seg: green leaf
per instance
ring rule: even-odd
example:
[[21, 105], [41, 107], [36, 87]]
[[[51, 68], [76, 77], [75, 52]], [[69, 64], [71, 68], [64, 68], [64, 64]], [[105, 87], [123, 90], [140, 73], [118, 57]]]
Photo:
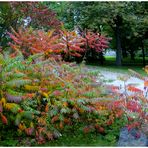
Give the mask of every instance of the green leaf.
[[26, 84], [31, 84], [32, 81], [28, 79], [24, 80], [26, 79], [22, 80], [24, 79], [15, 79], [13, 80], [12, 80], [6, 83], [6, 86], [11, 87], [18, 87], [22, 86]]
[[20, 123], [21, 121], [21, 117], [22, 118], [20, 113], [18, 113], [15, 120], [15, 124], [17, 127]]
[[21, 116], [24, 118], [31, 120], [34, 118], [33, 115], [34, 114], [30, 111], [23, 111], [25, 112], [21, 112]]
[[65, 109], [67, 108], [62, 108], [60, 111], [60, 113], [65, 114], [65, 113], [69, 113], [69, 110]]
[[11, 110], [12, 112], [16, 114], [16, 112], [17, 114], [20, 109], [21, 109], [19, 105], [17, 103]]

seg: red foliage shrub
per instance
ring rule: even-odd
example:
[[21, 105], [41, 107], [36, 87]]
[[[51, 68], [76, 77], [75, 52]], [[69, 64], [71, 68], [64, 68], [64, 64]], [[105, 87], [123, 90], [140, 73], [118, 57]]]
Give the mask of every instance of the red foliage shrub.
[[62, 53], [63, 59], [64, 59], [69, 61], [70, 59], [70, 57], [81, 57], [82, 55], [83, 53], [84, 55], [85, 49], [83, 47], [85, 43], [85, 39], [78, 35], [73, 31], [71, 31], [73, 32], [67, 31], [64, 29], [59, 32], [61, 32], [61, 36], [60, 43], [62, 46], [62, 51], [63, 55]]
[[32, 54], [39, 53], [43, 52], [44, 53], [49, 56], [50, 55], [53, 53], [59, 53], [62, 51], [60, 50], [62, 46], [58, 43], [59, 35], [55, 35], [52, 33], [54, 33], [53, 29], [52, 31], [45, 32], [41, 30], [37, 30], [27, 29], [20, 28], [17, 33], [16, 31], [12, 29], [12, 33], [8, 33], [10, 37], [13, 41], [13, 43], [10, 43], [11, 48], [17, 51], [17, 50], [21, 50], [24, 56], [27, 57]]
[[85, 36], [86, 40], [86, 48], [89, 49], [95, 50], [96, 52], [100, 52], [109, 47], [108, 44], [110, 43], [107, 41], [112, 40], [110, 38], [106, 38], [105, 36], [98, 34], [100, 33], [95, 33], [88, 31]]

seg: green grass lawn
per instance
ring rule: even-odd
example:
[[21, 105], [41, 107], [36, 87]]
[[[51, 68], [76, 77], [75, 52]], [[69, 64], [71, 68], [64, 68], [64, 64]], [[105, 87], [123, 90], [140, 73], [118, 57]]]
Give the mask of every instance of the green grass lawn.
[[[127, 58], [123, 58], [122, 60], [122, 64], [125, 65], [133, 65], [131, 66], [135, 65], [142, 66], [143, 65], [142, 61], [143, 63], [142, 57], [135, 57], [135, 60], [134, 61], [132, 60], [128, 57]], [[117, 57], [109, 56], [105, 56], [105, 64], [110, 65], [115, 64], [116, 58]], [[145, 57], [146, 63], [148, 63], [148, 57]]]
[[[122, 64], [122, 66], [116, 66], [115, 63], [115, 59], [116, 61], [115, 57], [107, 56], [106, 58], [105, 56], [105, 61], [103, 65], [101, 66], [98, 64], [90, 64], [86, 66], [90, 67], [94, 66], [92, 67], [95, 68], [98, 70], [104, 70], [116, 72], [125, 73], [129, 73], [128, 69], [131, 69], [137, 72], [143, 76], [147, 76], [146, 72], [143, 70], [142, 59], [141, 57], [135, 58], [135, 61], [131, 61], [130, 58], [123, 59]], [[148, 57], [146, 57], [146, 63], [148, 63]]]

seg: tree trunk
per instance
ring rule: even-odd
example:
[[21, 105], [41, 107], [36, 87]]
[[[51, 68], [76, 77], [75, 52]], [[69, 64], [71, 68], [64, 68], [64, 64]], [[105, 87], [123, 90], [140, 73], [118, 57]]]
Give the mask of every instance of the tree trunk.
[[116, 32], [115, 36], [116, 34], [116, 48], [117, 46], [116, 55], [116, 64], [117, 66], [121, 66], [122, 64], [121, 59], [122, 61], [122, 50], [121, 45], [120, 32], [119, 25], [115, 24], [117, 25], [116, 28], [115, 34]]
[[146, 64], [145, 59], [145, 53], [144, 48], [143, 41], [141, 41], [142, 54], [143, 60], [143, 66], [145, 67]]

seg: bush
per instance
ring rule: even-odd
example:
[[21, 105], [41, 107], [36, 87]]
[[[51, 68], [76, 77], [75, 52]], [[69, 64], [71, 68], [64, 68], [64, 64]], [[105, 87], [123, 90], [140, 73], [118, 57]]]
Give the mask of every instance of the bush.
[[64, 27], [59, 31], [58, 35], [54, 30], [49, 30], [48, 32], [42, 31], [44, 30], [33, 30], [32, 28], [28, 28], [24, 29], [25, 28], [19, 28], [17, 32], [16, 31], [12, 29], [12, 33], [8, 33], [13, 42], [10, 43], [10, 45], [13, 50], [13, 55], [15, 55], [14, 51], [20, 50], [26, 58], [30, 55], [32, 55], [38, 53], [45, 53], [47, 58], [48, 57], [55, 55], [59, 55], [65, 61], [69, 62], [73, 61], [77, 61], [79, 63], [85, 60], [88, 62], [100, 61], [102, 65], [104, 59], [103, 58], [103, 53], [104, 49], [108, 48], [108, 46], [110, 38], [107, 38], [99, 34], [94, 33], [89, 31], [83, 37], [77, 34], [73, 31], [67, 31]]
[[[0, 102], [1, 122], [1, 129], [3, 130], [4, 125], [8, 127], [10, 125], [15, 130], [17, 130], [18, 135], [26, 135], [31, 138], [35, 138], [39, 144], [43, 143], [47, 140], [52, 140], [59, 137], [63, 129], [67, 126], [73, 126], [78, 123], [80, 124], [84, 124], [84, 133], [96, 131], [106, 135], [110, 130], [114, 130], [115, 126], [110, 126], [119, 119], [122, 124], [124, 119], [125, 118], [121, 118], [123, 113], [120, 107], [114, 107], [115, 100], [109, 98], [115, 98], [107, 93], [106, 96], [102, 95], [105, 88], [100, 86], [101, 87], [96, 87], [95, 83], [95, 79], [98, 73], [85, 70], [82, 66], [78, 67], [73, 63], [69, 64], [64, 62], [56, 62], [53, 58], [45, 59], [43, 55], [38, 55], [30, 56], [25, 60], [22, 55], [17, 56], [13, 58], [7, 55], [5, 56], [1, 54], [0, 56], [1, 72], [1, 92], [0, 94], [1, 98]], [[118, 125], [119, 128], [122, 125]]]

